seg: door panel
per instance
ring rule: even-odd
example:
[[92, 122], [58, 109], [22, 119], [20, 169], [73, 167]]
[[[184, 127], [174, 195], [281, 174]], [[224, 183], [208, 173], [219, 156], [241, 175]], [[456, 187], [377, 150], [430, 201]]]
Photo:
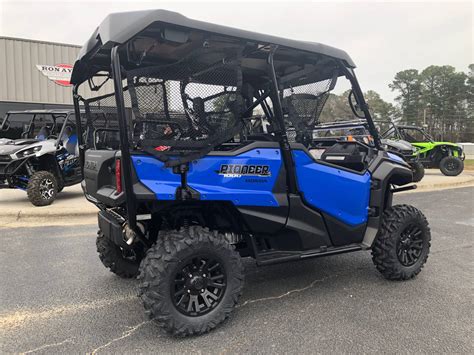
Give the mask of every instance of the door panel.
[[368, 172], [361, 174], [321, 164], [314, 161], [304, 150], [293, 150], [294, 161], [295, 160], [297, 180], [299, 189], [302, 193], [307, 204], [326, 213], [341, 222], [350, 226], [354, 226], [366, 223], [368, 215], [371, 176]]
[[[231, 201], [235, 206], [247, 206], [280, 207], [279, 202], [273, 191], [282, 165], [281, 155], [279, 149], [260, 148], [251, 150], [234, 156], [225, 156], [209, 155], [189, 164], [188, 185], [199, 193], [201, 200]], [[167, 168], [163, 163], [153, 156], [132, 156], [132, 161], [139, 180], [152, 191], [156, 194], [158, 200], [174, 200], [176, 196], [176, 190], [180, 185], [180, 175], [173, 173], [171, 168]]]

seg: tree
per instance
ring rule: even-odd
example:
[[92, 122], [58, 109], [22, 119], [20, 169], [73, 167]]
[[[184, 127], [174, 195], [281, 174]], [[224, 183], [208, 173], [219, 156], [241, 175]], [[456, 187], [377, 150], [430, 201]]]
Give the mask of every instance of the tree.
[[334, 94], [330, 93], [328, 97], [319, 119], [320, 122], [330, 122], [348, 120], [354, 119], [354, 116], [348, 104], [348, 100], [349, 90], [339, 95]]
[[465, 129], [463, 130], [463, 134], [460, 141], [467, 142], [474, 142], [474, 64], [469, 64], [469, 71], [466, 82], [466, 88], [467, 86], [466, 95], [466, 101], [467, 113]]
[[378, 93], [372, 90], [368, 90], [364, 95], [373, 119], [378, 120], [387, 120], [393, 117], [396, 111], [394, 106], [390, 103], [383, 100]]
[[[351, 120], [356, 118], [351, 109], [348, 102], [349, 90], [348, 90], [339, 95], [330, 93], [319, 120], [321, 122], [327, 122]], [[378, 93], [372, 90], [368, 90], [364, 95], [369, 107], [373, 119], [386, 120], [393, 117], [396, 112], [395, 106], [383, 100]]]
[[457, 72], [453, 66], [432, 66], [427, 67], [420, 73], [414, 69], [405, 70], [397, 73], [389, 87], [400, 94], [395, 99], [401, 112], [401, 117], [404, 122], [409, 124], [422, 125], [425, 117], [428, 130], [437, 140], [468, 141], [473, 141], [472, 114], [473, 110], [474, 84], [473, 72], [474, 66], [470, 66], [471, 71], [469, 76], [462, 72]]
[[467, 77], [465, 73], [461, 72], [456, 72], [455, 68], [451, 66], [436, 66], [432, 65], [424, 69], [420, 75], [420, 79], [422, 90], [421, 100], [428, 114], [429, 122], [429, 130], [432, 135], [436, 136], [436, 139], [444, 140], [447, 134], [452, 140], [458, 140], [466, 122], [467, 109], [466, 104], [466, 84]]
[[421, 123], [419, 122], [421, 103], [420, 101], [421, 97], [421, 87], [419, 73], [417, 69], [407, 69], [409, 70], [404, 70], [397, 73], [393, 81], [389, 86], [394, 91], [398, 91], [399, 95], [395, 99], [399, 105], [401, 110], [401, 115], [404, 121], [416, 124]]

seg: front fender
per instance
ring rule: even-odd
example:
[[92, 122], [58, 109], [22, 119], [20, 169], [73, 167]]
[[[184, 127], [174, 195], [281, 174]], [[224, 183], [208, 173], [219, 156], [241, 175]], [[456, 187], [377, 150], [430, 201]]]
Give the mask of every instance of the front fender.
[[412, 171], [408, 165], [403, 161], [396, 161], [389, 154], [380, 152], [378, 156], [370, 167], [372, 175], [372, 185], [370, 203], [371, 214], [368, 220], [367, 228], [363, 239], [362, 246], [366, 248], [371, 248], [381, 225], [383, 213], [387, 208], [391, 207], [392, 199], [391, 185], [401, 186], [412, 182], [413, 178]]

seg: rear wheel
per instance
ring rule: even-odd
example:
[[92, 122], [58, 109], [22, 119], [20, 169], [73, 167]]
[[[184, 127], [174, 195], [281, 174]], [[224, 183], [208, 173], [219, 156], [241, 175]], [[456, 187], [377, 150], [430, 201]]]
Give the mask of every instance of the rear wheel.
[[460, 158], [452, 156], [447, 156], [443, 158], [442, 158], [439, 164], [439, 167], [442, 173], [447, 176], [457, 176], [463, 171], [464, 165], [463, 161]]
[[417, 182], [421, 181], [424, 176], [425, 172], [423, 164], [420, 163], [420, 162], [416, 162], [411, 165], [413, 176], [413, 182]]
[[28, 198], [33, 205], [38, 206], [43, 206], [50, 205], [55, 199], [57, 194], [58, 188], [56, 177], [51, 173], [47, 171], [36, 171], [30, 178], [28, 182], [27, 189], [27, 194]]
[[428, 257], [430, 246], [431, 235], [427, 220], [421, 211], [412, 206], [406, 205], [397, 205], [384, 211], [382, 226], [376, 238], [372, 251], [372, 259], [377, 269], [381, 272], [384, 277], [390, 280], [406, 280], [415, 277], [422, 269]]
[[228, 318], [233, 310], [240, 296], [243, 285], [243, 269], [240, 256], [221, 234], [210, 231], [206, 228], [194, 226], [186, 230], [161, 232], [155, 245], [147, 251], [147, 255], [141, 263], [139, 278], [141, 282], [139, 293], [144, 305], [145, 311], [149, 318], [153, 319], [169, 333], [179, 336], [183, 336], [206, 333]]
[[137, 250], [127, 250], [123, 249], [114, 243], [99, 230], [96, 241], [96, 245], [100, 260], [106, 268], [110, 269], [110, 271], [123, 278], [135, 278], [138, 274], [139, 266], [142, 258], [141, 253]]

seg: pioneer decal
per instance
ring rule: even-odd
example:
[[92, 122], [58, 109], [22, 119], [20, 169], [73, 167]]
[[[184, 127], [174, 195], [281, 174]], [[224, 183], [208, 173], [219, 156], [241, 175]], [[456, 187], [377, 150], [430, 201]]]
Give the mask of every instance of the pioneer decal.
[[222, 164], [218, 173], [219, 175], [223, 175], [226, 177], [234, 177], [249, 176], [270, 177], [271, 175], [270, 169], [268, 165], [260, 165], [226, 164]]
[[44, 75], [57, 84], [63, 86], [71, 86], [70, 81], [71, 76], [73, 68], [73, 66], [69, 64], [59, 64], [55, 65], [36, 65], [37, 69]]

